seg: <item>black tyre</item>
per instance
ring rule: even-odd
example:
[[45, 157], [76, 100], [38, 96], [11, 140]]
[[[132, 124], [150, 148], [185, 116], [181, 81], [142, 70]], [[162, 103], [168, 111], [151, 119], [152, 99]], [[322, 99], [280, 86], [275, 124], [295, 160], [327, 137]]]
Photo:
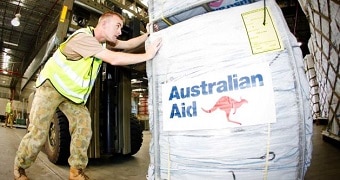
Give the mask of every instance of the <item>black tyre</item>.
[[48, 158], [52, 163], [61, 165], [62, 164], [66, 164], [69, 156], [70, 154], [70, 141], [71, 139], [69, 131], [69, 124], [67, 119], [65, 115], [58, 109], [56, 112], [52, 122], [50, 126], [48, 138], [45, 144], [45, 154], [46, 152]]
[[131, 116], [130, 119], [130, 125], [131, 131], [130, 129], [131, 137], [131, 152], [128, 154], [126, 155], [133, 155], [137, 153], [140, 149], [142, 145], [143, 139], [143, 130], [141, 125], [139, 121], [135, 116]]

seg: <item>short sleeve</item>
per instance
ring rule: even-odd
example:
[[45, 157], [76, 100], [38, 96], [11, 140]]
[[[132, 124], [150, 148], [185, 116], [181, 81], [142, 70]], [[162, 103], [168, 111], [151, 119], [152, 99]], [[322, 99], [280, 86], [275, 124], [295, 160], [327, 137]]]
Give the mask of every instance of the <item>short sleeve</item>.
[[88, 57], [93, 56], [98, 53], [104, 50], [104, 48], [101, 43], [100, 43], [91, 35], [84, 33], [79, 33], [72, 38], [67, 42], [65, 47], [63, 51], [64, 54], [68, 59], [77, 60], [81, 59], [83, 57]]

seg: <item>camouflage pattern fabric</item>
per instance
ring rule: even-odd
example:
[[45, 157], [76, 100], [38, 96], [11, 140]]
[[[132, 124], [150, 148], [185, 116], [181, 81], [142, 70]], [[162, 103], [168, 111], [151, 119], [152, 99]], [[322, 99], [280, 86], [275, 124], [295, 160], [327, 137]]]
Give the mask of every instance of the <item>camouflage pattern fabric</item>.
[[5, 126], [6, 128], [8, 123], [9, 125], [10, 123], [10, 127], [13, 127], [13, 114], [12, 113], [8, 113], [7, 115], [6, 113]]
[[70, 166], [79, 169], [84, 169], [87, 165], [88, 162], [87, 151], [90, 141], [92, 135], [90, 114], [87, 108], [81, 104], [75, 104], [58, 93], [49, 81], [45, 81], [43, 85], [37, 88], [32, 104], [30, 115], [30, 124], [28, 128], [29, 132], [23, 138], [16, 154], [14, 165], [26, 169], [31, 166], [47, 139], [50, 123], [55, 113], [57, 106], [65, 114], [69, 121], [69, 128], [71, 136], [70, 152], [70, 156], [68, 160]]

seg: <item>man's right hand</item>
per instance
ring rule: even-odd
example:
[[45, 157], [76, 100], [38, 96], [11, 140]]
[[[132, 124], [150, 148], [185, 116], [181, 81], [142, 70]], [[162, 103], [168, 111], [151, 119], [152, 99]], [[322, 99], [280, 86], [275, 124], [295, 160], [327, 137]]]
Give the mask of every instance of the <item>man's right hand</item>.
[[158, 37], [160, 38], [158, 38], [152, 42], [150, 43], [152, 44], [146, 44], [145, 46], [145, 50], [148, 58], [149, 57], [150, 59], [154, 58], [154, 57], [160, 48], [162, 44], [162, 38]]

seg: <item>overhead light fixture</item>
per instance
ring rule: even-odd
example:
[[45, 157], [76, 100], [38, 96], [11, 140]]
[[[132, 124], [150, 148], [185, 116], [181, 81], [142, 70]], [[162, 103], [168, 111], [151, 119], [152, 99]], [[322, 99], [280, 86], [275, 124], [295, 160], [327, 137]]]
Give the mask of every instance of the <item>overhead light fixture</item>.
[[20, 20], [21, 16], [19, 12], [18, 15], [17, 13], [13, 19], [12, 19], [11, 23], [12, 25], [17, 27], [18, 26], [20, 25]]
[[17, 43], [13, 43], [5, 41], [3, 41], [3, 44], [11, 45], [12, 46], [16, 46], [17, 48], [18, 44]]

